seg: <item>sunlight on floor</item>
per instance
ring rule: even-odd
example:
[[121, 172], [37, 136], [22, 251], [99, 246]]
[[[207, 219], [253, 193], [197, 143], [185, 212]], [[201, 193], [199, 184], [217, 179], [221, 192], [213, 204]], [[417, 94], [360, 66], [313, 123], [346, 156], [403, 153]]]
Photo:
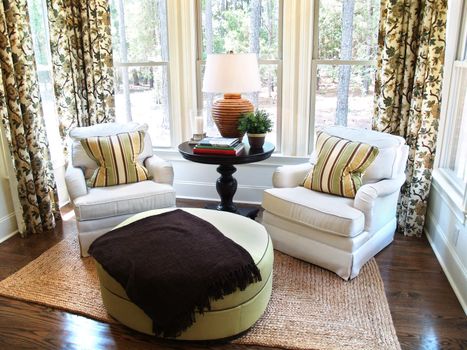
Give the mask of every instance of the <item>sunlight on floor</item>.
[[85, 318], [81, 316], [73, 315], [65, 313], [66, 319], [66, 327], [68, 343], [73, 344], [79, 344], [80, 349], [89, 349], [110, 348], [116, 345], [112, 337], [109, 337], [109, 330], [110, 326], [106, 324], [97, 324], [96, 321]]
[[65, 213], [62, 213], [61, 216], [63, 221], [68, 221], [72, 219], [74, 219], [75, 215], [74, 211], [72, 210], [69, 211]]

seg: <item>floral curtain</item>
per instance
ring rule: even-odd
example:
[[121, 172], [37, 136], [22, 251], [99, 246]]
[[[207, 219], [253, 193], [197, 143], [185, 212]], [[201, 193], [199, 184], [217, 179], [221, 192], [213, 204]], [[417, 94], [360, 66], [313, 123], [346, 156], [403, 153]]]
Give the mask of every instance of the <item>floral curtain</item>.
[[109, 0], [47, 0], [50, 34], [50, 38], [56, 99], [61, 134], [64, 138], [68, 133], [69, 129], [75, 126], [85, 126], [114, 121], [114, 89]]
[[375, 114], [373, 122], [373, 129], [404, 137], [410, 149], [406, 172], [407, 180], [402, 188], [398, 206], [398, 231], [409, 236], [421, 236], [423, 231], [437, 138], [441, 98], [441, 88], [444, 58], [447, 8], [447, 0], [382, 0], [375, 91]]
[[18, 226], [23, 234], [32, 233], [39, 233], [53, 228], [59, 216], [57, 193], [50, 160], [50, 156], [42, 111], [36, 70], [31, 32], [30, 31], [26, 0], [3, 0], [0, 5], [0, 114], [3, 126], [3, 134], [8, 141], [17, 181], [17, 189], [12, 195], [17, 195], [21, 205], [23, 222]]

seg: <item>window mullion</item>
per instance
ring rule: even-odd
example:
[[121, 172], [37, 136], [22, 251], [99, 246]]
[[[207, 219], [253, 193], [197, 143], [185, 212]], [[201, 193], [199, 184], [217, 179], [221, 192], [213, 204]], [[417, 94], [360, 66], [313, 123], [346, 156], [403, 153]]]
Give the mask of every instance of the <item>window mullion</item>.
[[310, 111], [309, 132], [309, 136], [308, 153], [311, 154], [314, 149], [315, 125], [315, 113], [316, 109], [315, 107], [316, 103], [317, 77], [317, 64], [312, 60], [311, 73], [310, 100]]
[[119, 67], [145, 67], [164, 66], [168, 66], [168, 61], [147, 61], [145, 62], [116, 62], [115, 61], [114, 66]]
[[317, 64], [330, 65], [375, 65], [377, 61], [373, 60], [350, 60], [330, 59], [316, 59], [312, 60]]

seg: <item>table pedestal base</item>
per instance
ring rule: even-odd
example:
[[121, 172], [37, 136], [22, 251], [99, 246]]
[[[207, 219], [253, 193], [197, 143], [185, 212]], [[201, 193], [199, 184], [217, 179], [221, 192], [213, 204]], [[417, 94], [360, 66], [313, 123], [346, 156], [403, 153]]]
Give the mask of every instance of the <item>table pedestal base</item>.
[[[256, 208], [242, 207], [238, 207], [237, 205], [237, 209], [234, 213], [250, 218], [254, 220], [257, 216], [259, 211], [260, 210]], [[205, 206], [206, 209], [219, 210], [220, 210], [218, 204], [209, 204]]]
[[221, 200], [221, 202], [217, 205], [209, 205], [205, 208], [212, 209], [216, 209], [221, 211], [225, 211], [235, 213], [254, 219], [257, 215], [259, 209], [251, 208], [238, 208], [233, 202], [233, 198], [237, 189], [237, 181], [232, 175], [236, 172], [236, 168], [232, 165], [223, 165], [225, 164], [217, 166], [217, 171], [221, 176], [217, 179], [216, 184], [216, 188]]

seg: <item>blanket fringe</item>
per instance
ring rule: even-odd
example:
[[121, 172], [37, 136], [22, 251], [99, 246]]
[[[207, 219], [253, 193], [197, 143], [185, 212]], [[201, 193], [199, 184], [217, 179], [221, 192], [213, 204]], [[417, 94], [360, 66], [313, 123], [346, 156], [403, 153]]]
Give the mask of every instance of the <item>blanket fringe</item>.
[[261, 273], [255, 263], [251, 263], [240, 268], [234, 271], [231, 271], [219, 277], [216, 276], [216, 280], [209, 285], [207, 289], [207, 296], [197, 301], [195, 307], [191, 313], [181, 314], [174, 318], [172, 324], [159, 327], [154, 324], [153, 329], [155, 335], [165, 337], [174, 338], [179, 336], [195, 322], [195, 316], [196, 312], [203, 314], [206, 310], [211, 311], [211, 300], [216, 300], [221, 299], [225, 296], [234, 292], [238, 289], [242, 291], [250, 284], [262, 281]]

